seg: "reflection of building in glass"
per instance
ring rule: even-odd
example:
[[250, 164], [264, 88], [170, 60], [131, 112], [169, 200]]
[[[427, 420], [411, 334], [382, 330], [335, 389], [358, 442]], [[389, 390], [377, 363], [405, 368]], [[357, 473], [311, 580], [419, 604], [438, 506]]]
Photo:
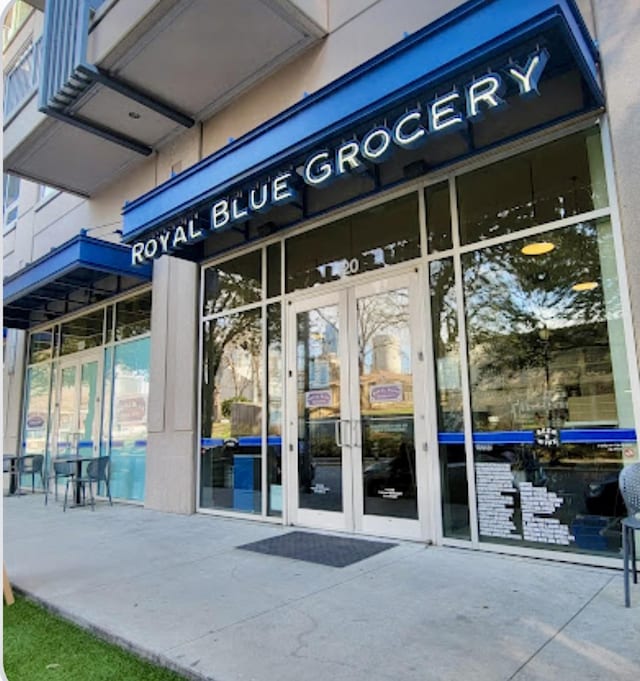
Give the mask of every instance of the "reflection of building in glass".
[[400, 344], [398, 338], [388, 335], [376, 335], [373, 339], [373, 361], [372, 372], [383, 371], [400, 374], [402, 370], [402, 362]]

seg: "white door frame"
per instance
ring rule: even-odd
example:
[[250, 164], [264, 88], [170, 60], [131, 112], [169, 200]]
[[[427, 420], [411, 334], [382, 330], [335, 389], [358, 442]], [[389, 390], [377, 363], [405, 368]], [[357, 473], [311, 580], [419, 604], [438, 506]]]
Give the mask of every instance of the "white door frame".
[[[56, 456], [77, 453], [80, 434], [81, 378], [83, 365], [93, 362], [97, 362], [94, 420], [92, 427], [92, 455], [96, 457], [99, 453], [102, 419], [102, 405], [104, 357], [103, 347], [67, 356], [59, 359], [56, 369], [55, 403], [52, 448]], [[75, 367], [75, 400], [74, 421], [77, 428], [72, 432], [77, 433], [75, 442], [70, 443], [72, 451], [60, 451], [60, 416], [62, 381], [62, 371], [71, 367]]]
[[[429, 499], [433, 488], [426, 452], [427, 432], [426, 388], [424, 338], [424, 307], [419, 296], [420, 278], [416, 267], [410, 271], [360, 283], [348, 280], [344, 286], [329, 292], [303, 296], [287, 304], [287, 387], [286, 394], [288, 406], [287, 429], [288, 446], [287, 489], [288, 520], [291, 524], [309, 527], [411, 539], [433, 539], [432, 504]], [[409, 326], [411, 338], [411, 358], [414, 410], [414, 444], [415, 448], [418, 520], [383, 516], [365, 515], [363, 501], [360, 396], [358, 366], [357, 299], [394, 290], [407, 287], [409, 294]], [[297, 329], [296, 319], [299, 312], [334, 305], [338, 308], [339, 322], [340, 404], [341, 408], [339, 432], [342, 443], [343, 512], [339, 513], [298, 508], [298, 480]]]

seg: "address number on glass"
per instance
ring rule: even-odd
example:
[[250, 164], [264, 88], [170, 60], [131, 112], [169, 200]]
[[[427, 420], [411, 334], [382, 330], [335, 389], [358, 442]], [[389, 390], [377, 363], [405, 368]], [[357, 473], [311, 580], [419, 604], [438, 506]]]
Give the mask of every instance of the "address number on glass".
[[341, 266], [341, 277], [351, 276], [358, 273], [360, 268], [360, 261], [356, 258], [342, 260]]

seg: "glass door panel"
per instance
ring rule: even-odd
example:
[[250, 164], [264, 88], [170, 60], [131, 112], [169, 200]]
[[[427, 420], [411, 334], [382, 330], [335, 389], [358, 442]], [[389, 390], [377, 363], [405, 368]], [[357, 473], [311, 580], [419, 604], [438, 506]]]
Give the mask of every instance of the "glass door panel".
[[73, 439], [77, 430], [77, 388], [76, 383], [77, 369], [76, 365], [60, 367], [60, 378], [58, 406], [58, 422], [56, 442], [56, 447], [58, 455], [69, 455], [75, 452]]
[[[291, 491], [294, 522], [311, 526], [417, 538], [421, 536], [418, 508], [418, 477], [415, 442], [414, 383], [420, 385], [413, 355], [411, 327], [418, 308], [412, 294], [415, 289], [414, 277], [402, 276], [382, 280], [297, 302], [292, 309], [290, 366], [294, 367], [290, 395], [296, 406], [296, 414], [290, 425], [296, 460], [291, 462], [291, 477], [298, 482]], [[427, 470], [422, 463], [423, 477]]]
[[60, 365], [57, 398], [57, 413], [56, 426], [53, 439], [57, 456], [79, 455], [84, 456], [93, 456], [98, 450], [99, 433], [101, 421], [100, 405], [101, 375], [101, 357], [86, 357], [72, 362], [70, 357]]
[[339, 307], [337, 303], [302, 311], [296, 315], [296, 366], [298, 471], [298, 508], [328, 511], [340, 513], [344, 511], [343, 488], [343, 463], [341, 431], [344, 425], [341, 419], [341, 384], [339, 354], [340, 330]]
[[409, 288], [403, 288], [356, 298], [356, 320], [358, 351], [358, 377], [360, 417], [356, 423], [357, 435], [356, 445], [360, 451], [362, 470], [363, 514], [418, 519], [414, 417], [413, 381], [409, 305]]
[[98, 360], [83, 363], [81, 367], [79, 415], [79, 429], [78, 454], [82, 456], [92, 456], [94, 449], [94, 431], [96, 423], [96, 410], [99, 405], [97, 399], [98, 381]]

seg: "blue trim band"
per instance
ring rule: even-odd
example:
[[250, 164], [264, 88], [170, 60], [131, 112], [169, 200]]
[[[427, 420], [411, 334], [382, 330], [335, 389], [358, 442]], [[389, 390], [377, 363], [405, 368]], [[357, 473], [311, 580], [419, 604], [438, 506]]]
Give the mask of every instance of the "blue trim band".
[[[259, 436], [242, 436], [236, 439], [239, 447], [259, 447], [262, 442], [262, 438]], [[225, 445], [225, 440], [221, 438], [201, 438], [201, 447], [219, 447]], [[278, 436], [267, 436], [267, 446], [276, 447], [282, 447], [282, 438]], [[230, 438], [232, 441], [234, 438]]]
[[[559, 431], [560, 444], [570, 444], [583, 443], [587, 444], [608, 443], [633, 443], [637, 441], [637, 434], [635, 429], [626, 429], [563, 429]], [[507, 444], [534, 444], [534, 432], [530, 431], [509, 431], [473, 432], [473, 444], [490, 444], [494, 445]], [[465, 441], [463, 433], [447, 432], [438, 432], [438, 440], [439, 444], [452, 444], [463, 445]]]
[[447, 82], [455, 75], [479, 66], [494, 54], [549, 28], [561, 27], [572, 53], [580, 67], [594, 100], [600, 105], [603, 100], [596, 78], [595, 50], [573, 0], [529, 0], [525, 2], [510, 0], [471, 0], [325, 87], [163, 184], [123, 207], [123, 241], [129, 242], [206, 201], [279, 166], [308, 151], [323, 140], [347, 130], [429, 87]]
[[626, 442], [631, 443], [637, 441], [637, 435], [635, 429], [582, 429], [578, 430], [560, 430], [560, 440], [562, 444], [583, 443], [619, 443]]

